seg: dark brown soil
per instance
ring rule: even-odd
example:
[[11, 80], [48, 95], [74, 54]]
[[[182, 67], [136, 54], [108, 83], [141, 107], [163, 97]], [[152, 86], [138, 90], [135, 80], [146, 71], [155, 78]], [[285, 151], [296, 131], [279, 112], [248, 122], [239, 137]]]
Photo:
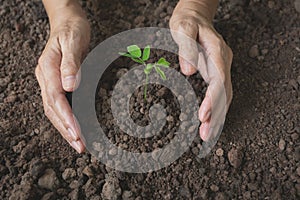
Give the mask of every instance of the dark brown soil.
[[[300, 81], [300, 17], [294, 6], [294, 0], [281, 1], [249, 0], [240, 1], [234, 0], [221, 1], [215, 24], [217, 29], [224, 37], [233, 50], [234, 54], [232, 73], [234, 97], [223, 132], [217, 144], [210, 155], [199, 161], [194, 155], [198, 150], [195, 145], [179, 159], [167, 167], [155, 172], [140, 174], [132, 174], [119, 172], [104, 166], [88, 153], [81, 155], [72, 150], [53, 127], [44, 115], [38, 85], [34, 75], [34, 68], [48, 38], [49, 28], [47, 17], [40, 1], [32, 0], [24, 1], [13, 0], [1, 2], [0, 9], [0, 117], [0, 138], [2, 142], [0, 146], [0, 199], [158, 199], [300, 199], [300, 147], [299, 143], [300, 127], [300, 99], [299, 95]], [[171, 0], [160, 1], [132, 0], [107, 0], [101, 1], [91, 0], [82, 2], [93, 27], [91, 48], [95, 47], [98, 43], [115, 34], [132, 28], [150, 26], [168, 27], [168, 22], [176, 2]], [[199, 100], [206, 87], [195, 77], [190, 77], [190, 81], [204, 90], [199, 92]], [[162, 88], [152, 85], [149, 94]], [[162, 145], [169, 140], [162, 137], [161, 141]], [[140, 118], [139, 112], [131, 114]], [[146, 141], [153, 145], [158, 141]], [[112, 133], [118, 134], [115, 127]], [[174, 113], [175, 120], [179, 113]]]

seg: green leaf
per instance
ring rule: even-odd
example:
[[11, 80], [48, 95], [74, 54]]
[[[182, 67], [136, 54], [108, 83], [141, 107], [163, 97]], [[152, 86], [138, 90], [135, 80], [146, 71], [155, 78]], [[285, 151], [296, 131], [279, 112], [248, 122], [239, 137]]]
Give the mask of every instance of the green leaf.
[[147, 70], [152, 70], [152, 69], [154, 65], [150, 63], [151, 64], [147, 64], [146, 67]]
[[136, 58], [140, 58], [142, 54], [141, 49], [136, 45], [132, 45], [127, 47], [127, 52], [128, 50], [129, 54]]
[[155, 67], [156, 72], [160, 75], [163, 80], [167, 80], [166, 79], [165, 73], [158, 67]]
[[147, 61], [149, 59], [150, 55], [150, 45], [148, 45], [144, 48], [143, 53], [142, 60], [145, 61]]
[[144, 72], [146, 75], [150, 74], [150, 71], [145, 68], [144, 71]]
[[147, 64], [144, 70], [145, 75], [146, 74], [150, 74], [153, 67], [153, 64]]
[[136, 58], [132, 57], [131, 58], [132, 60], [138, 63], [143, 64], [143, 61], [140, 60]]
[[167, 62], [165, 58], [160, 58], [158, 62], [157, 61], [157, 65], [168, 68], [170, 64], [168, 61]]
[[133, 56], [127, 53], [121, 52], [119, 52], [119, 55], [131, 58], [133, 58]]

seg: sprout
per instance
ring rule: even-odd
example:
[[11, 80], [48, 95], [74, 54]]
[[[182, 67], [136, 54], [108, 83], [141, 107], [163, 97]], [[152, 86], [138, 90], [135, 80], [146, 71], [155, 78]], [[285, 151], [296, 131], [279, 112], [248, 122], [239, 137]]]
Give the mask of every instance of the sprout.
[[147, 45], [143, 50], [143, 51], [136, 45], [131, 45], [127, 47], [127, 51], [126, 53], [120, 52], [119, 54], [122, 56], [128, 57], [130, 58], [137, 63], [142, 64], [144, 67], [144, 72], [146, 76], [145, 84], [144, 89], [144, 98], [146, 101], [147, 95], [147, 87], [149, 79], [149, 75], [154, 67], [155, 70], [160, 76], [163, 80], [166, 80], [167, 79], [165, 74], [161, 68], [160, 67], [168, 68], [170, 65], [170, 63], [164, 58], [160, 58], [157, 62], [153, 63], [146, 63], [147, 60], [148, 62], [150, 55], [150, 45]]

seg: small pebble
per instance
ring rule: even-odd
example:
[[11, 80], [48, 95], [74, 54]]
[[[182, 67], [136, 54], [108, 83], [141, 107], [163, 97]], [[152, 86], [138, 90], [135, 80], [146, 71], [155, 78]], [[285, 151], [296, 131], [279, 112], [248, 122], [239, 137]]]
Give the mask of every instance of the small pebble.
[[268, 53], [268, 49], [264, 49], [260, 52], [264, 55], [266, 55]]
[[181, 113], [179, 117], [180, 121], [184, 121], [187, 120], [188, 116], [184, 113]]
[[127, 200], [125, 199], [130, 199], [132, 196], [132, 192], [127, 190], [125, 190], [122, 195], [122, 199]]
[[254, 58], [256, 58], [259, 54], [259, 52], [258, 45], [253, 45], [250, 49], [248, 53], [249, 57]]
[[295, 79], [291, 79], [289, 82], [290, 87], [291, 86], [296, 90], [298, 90], [298, 84], [296, 80]]
[[83, 174], [84, 174], [89, 177], [93, 177], [94, 174], [92, 170], [89, 166], [86, 166], [83, 170]]
[[44, 195], [43, 196], [41, 199], [42, 200], [52, 200], [56, 199], [55, 194], [54, 192], [51, 192], [47, 193]]
[[234, 168], [238, 168], [241, 165], [243, 157], [243, 153], [241, 152], [242, 151], [235, 148], [232, 148], [228, 153], [228, 158], [230, 163]]
[[109, 155], [116, 155], [117, 153], [117, 149], [115, 148], [111, 148], [109, 151]]
[[222, 148], [218, 148], [216, 151], [216, 155], [220, 157], [223, 156], [224, 152]]
[[7, 103], [14, 103], [17, 99], [17, 95], [15, 94], [9, 94], [11, 95], [7, 96], [4, 102]]
[[219, 191], [219, 187], [216, 185], [214, 184], [210, 186], [210, 189], [214, 192], [215, 192]]
[[72, 168], [69, 168], [65, 169], [65, 170], [62, 175], [62, 177], [64, 180], [68, 180], [75, 177], [76, 175], [76, 171]]
[[293, 133], [291, 136], [291, 137], [293, 141], [297, 141], [299, 137], [300, 136], [296, 133]]
[[275, 2], [273, 1], [268, 1], [268, 6], [270, 9], [274, 8], [275, 4]]
[[120, 198], [121, 194], [121, 188], [120, 188], [118, 179], [114, 177], [108, 177], [107, 176], [106, 181], [102, 189], [102, 193], [101, 195], [103, 199], [108, 200], [118, 200]]
[[119, 79], [125, 74], [128, 72], [128, 69], [124, 68], [121, 68], [121, 70], [120, 68], [116, 74], [117, 78]]
[[286, 143], [283, 139], [280, 139], [279, 143], [278, 146], [279, 144], [279, 149], [282, 151], [285, 149]]

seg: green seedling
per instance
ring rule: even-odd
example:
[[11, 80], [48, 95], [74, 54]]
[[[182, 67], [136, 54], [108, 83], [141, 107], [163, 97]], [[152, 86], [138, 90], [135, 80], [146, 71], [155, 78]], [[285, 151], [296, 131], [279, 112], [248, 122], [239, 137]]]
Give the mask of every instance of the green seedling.
[[170, 63], [164, 58], [160, 58], [157, 62], [153, 63], [147, 63], [150, 57], [150, 45], [147, 45], [143, 50], [143, 51], [136, 45], [131, 45], [127, 47], [127, 51], [129, 51], [125, 53], [121, 52], [118, 53], [122, 56], [128, 57], [130, 58], [137, 63], [142, 64], [144, 67], [144, 72], [146, 76], [145, 84], [144, 89], [144, 98], [146, 101], [147, 95], [147, 88], [149, 79], [149, 75], [154, 67], [155, 70], [157, 74], [158, 73], [163, 80], [165, 80], [167, 79], [165, 74], [160, 67], [168, 68], [170, 65]]

